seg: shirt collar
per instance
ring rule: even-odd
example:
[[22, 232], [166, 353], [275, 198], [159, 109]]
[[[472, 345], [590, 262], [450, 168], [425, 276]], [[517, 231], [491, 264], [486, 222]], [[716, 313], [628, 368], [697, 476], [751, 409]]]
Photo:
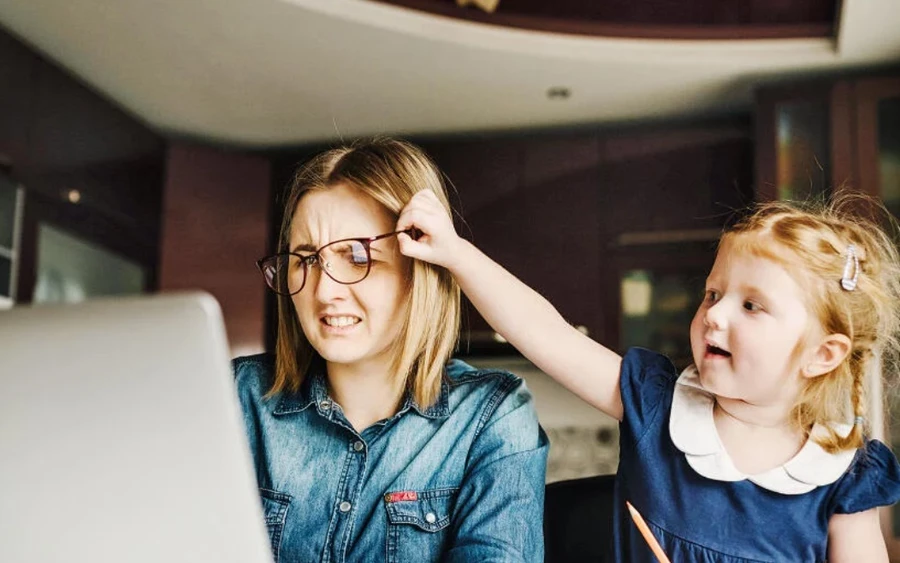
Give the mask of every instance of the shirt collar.
[[[713, 417], [714, 397], [701, 386], [696, 368], [692, 365], [680, 375], [675, 386], [669, 425], [671, 438], [676, 447], [683, 452], [692, 468], [702, 476], [718, 481], [733, 481], [748, 480], [763, 488], [777, 493], [793, 495], [806, 493], [819, 486], [831, 484], [842, 476], [854, 459], [855, 450], [846, 450], [831, 455], [810, 438], [794, 457], [783, 465], [755, 475], [744, 474], [735, 467], [719, 438]], [[824, 435], [826, 428], [818, 424], [813, 427], [811, 435]], [[849, 432], [851, 425], [835, 424], [834, 428], [839, 432]]]
[[[303, 411], [314, 404], [321, 411], [328, 411], [331, 407], [332, 401], [328, 394], [325, 377], [325, 364], [318, 356], [311, 364], [300, 388], [296, 393], [282, 394], [277, 403], [273, 412], [274, 415], [286, 415]], [[441, 381], [439, 396], [435, 403], [427, 407], [420, 406], [409, 391], [405, 392], [403, 405], [394, 416], [399, 416], [412, 409], [421, 416], [432, 419], [447, 418], [450, 413], [449, 395], [450, 391], [446, 376]]]

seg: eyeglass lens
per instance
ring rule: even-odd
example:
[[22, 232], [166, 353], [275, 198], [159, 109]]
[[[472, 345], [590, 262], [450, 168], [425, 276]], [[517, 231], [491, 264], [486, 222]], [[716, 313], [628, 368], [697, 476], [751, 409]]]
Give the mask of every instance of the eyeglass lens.
[[292, 254], [279, 254], [263, 264], [263, 273], [268, 286], [278, 293], [287, 294], [297, 293], [303, 288], [309, 268], [317, 264], [323, 269], [328, 276], [339, 283], [348, 284], [356, 283], [365, 278], [369, 270], [369, 253], [365, 244], [357, 240], [336, 241], [321, 248], [317, 254], [308, 255], [303, 258]]

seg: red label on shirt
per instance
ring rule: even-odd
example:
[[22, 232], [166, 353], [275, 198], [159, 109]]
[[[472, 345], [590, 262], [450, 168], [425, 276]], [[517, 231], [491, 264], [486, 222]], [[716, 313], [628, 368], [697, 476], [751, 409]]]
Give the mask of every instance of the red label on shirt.
[[389, 503], [401, 502], [406, 501], [416, 501], [418, 498], [417, 492], [413, 491], [402, 491], [398, 492], [388, 493], [385, 500]]

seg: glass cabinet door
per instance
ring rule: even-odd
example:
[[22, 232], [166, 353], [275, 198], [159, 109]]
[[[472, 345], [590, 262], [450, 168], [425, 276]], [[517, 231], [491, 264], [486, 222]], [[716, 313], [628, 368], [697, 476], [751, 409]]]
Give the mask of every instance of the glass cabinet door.
[[21, 208], [22, 190], [6, 176], [0, 174], [0, 308], [11, 307], [16, 296], [16, 269], [19, 254], [18, 243], [21, 215]]
[[757, 92], [755, 113], [756, 129], [755, 155], [756, 163], [755, 194], [757, 201], [785, 200], [814, 201], [826, 200], [837, 189], [856, 189], [854, 118], [854, 90], [852, 80], [828, 81], [762, 88]]
[[831, 191], [829, 112], [828, 104], [823, 100], [782, 102], [776, 106], [776, 183], [775, 190], [777, 199], [802, 201], [827, 198]]
[[879, 192], [885, 204], [895, 217], [900, 216], [900, 95], [878, 101], [877, 107], [878, 141], [877, 157], [878, 161], [878, 186]]
[[688, 330], [695, 312], [702, 300], [705, 283], [705, 272], [699, 269], [679, 271], [658, 271], [642, 268], [626, 270], [620, 278], [620, 334], [621, 348], [625, 349], [636, 346], [644, 347], [661, 353], [669, 357], [678, 368], [682, 369], [693, 363]]
[[33, 298], [33, 303], [67, 303], [78, 302], [93, 297], [135, 294], [143, 292], [145, 284], [145, 272], [139, 264], [97, 245], [48, 224], [41, 224], [39, 230], [37, 272], [37, 281]]

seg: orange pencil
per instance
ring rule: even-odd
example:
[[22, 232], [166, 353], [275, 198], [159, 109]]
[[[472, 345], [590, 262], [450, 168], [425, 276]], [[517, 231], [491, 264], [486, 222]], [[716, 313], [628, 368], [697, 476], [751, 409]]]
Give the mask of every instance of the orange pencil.
[[630, 512], [632, 519], [644, 538], [650, 548], [660, 563], [671, 563], [667, 556], [650, 530], [640, 514], [627, 500], [626, 504]]

